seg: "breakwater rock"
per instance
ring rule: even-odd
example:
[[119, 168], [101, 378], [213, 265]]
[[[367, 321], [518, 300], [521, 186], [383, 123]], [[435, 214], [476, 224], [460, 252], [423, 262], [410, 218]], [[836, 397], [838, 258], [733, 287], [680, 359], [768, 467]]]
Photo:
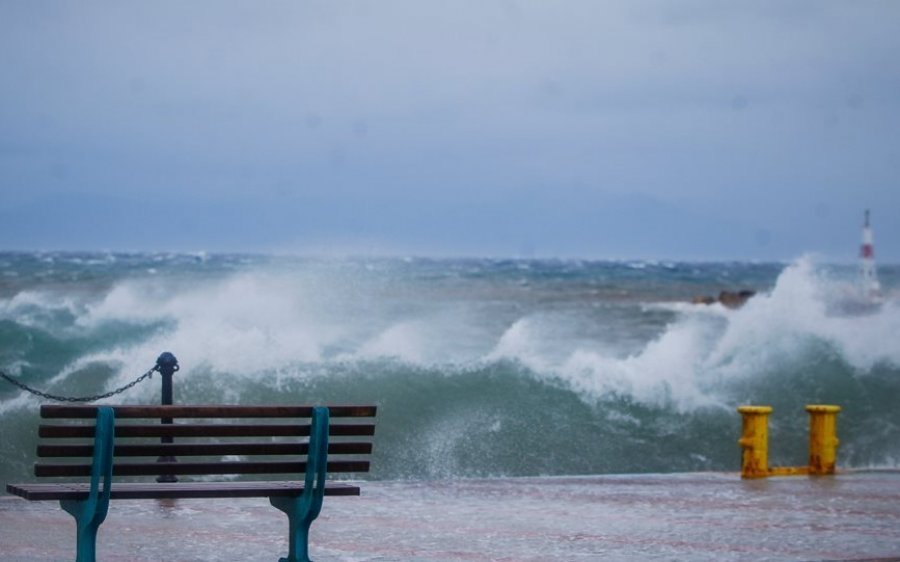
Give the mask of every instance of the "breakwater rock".
[[716, 303], [719, 303], [728, 308], [736, 309], [744, 305], [750, 298], [756, 294], [756, 291], [748, 290], [743, 290], [739, 291], [721, 291], [717, 297], [711, 296], [697, 296], [692, 299], [692, 304], [704, 304], [708, 305]]

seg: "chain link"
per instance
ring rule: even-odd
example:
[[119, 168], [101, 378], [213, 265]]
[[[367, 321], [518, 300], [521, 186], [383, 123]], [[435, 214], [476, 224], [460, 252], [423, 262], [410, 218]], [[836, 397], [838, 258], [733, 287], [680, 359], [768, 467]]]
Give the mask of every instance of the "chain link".
[[21, 389], [37, 396], [47, 399], [62, 402], [91, 402], [102, 399], [111, 397], [121, 393], [133, 387], [144, 380], [152, 377], [153, 373], [159, 370], [159, 366], [157, 365], [131, 382], [112, 391], [102, 394], [90, 396], [78, 397], [68, 397], [49, 394], [32, 388], [1, 371], [0, 372], [0, 377]]

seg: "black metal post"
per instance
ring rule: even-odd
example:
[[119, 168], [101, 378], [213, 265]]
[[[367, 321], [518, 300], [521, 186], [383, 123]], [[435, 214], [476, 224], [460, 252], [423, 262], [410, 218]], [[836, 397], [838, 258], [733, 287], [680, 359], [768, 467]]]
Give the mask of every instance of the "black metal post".
[[[177, 360], [173, 354], [169, 352], [164, 352], [157, 358], [157, 367], [162, 379], [161, 405], [173, 405], [173, 391], [172, 378], [174, 374], [179, 368]], [[157, 482], [178, 482], [177, 478], [173, 475], [164, 474], [157, 477]], [[176, 462], [176, 458], [172, 456], [162, 456], [157, 459], [157, 462]], [[160, 443], [172, 443], [174, 439], [170, 436], [163, 436]], [[173, 424], [172, 418], [161, 418], [161, 424]]]

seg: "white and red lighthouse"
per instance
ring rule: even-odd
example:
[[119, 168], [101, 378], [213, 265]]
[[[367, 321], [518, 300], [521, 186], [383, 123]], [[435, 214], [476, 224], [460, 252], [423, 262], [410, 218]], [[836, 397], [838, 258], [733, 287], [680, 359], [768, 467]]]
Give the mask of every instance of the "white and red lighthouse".
[[869, 299], [875, 299], [879, 297], [881, 288], [877, 278], [874, 257], [873, 235], [870, 223], [870, 217], [869, 210], [866, 210], [862, 234], [862, 242], [860, 254], [860, 280], [863, 296]]

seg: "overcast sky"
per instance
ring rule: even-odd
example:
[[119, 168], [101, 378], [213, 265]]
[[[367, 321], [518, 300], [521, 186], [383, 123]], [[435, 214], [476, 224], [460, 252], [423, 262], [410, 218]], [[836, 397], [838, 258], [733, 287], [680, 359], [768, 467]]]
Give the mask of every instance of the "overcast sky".
[[230, 1], [74, 2], [0, 0], [0, 250], [59, 250], [244, 251], [457, 256], [712, 259], [792, 259], [804, 253], [855, 260], [863, 211], [871, 207], [879, 260], [900, 260], [900, 1], [773, 1], [425, 0], [245, 2]]

